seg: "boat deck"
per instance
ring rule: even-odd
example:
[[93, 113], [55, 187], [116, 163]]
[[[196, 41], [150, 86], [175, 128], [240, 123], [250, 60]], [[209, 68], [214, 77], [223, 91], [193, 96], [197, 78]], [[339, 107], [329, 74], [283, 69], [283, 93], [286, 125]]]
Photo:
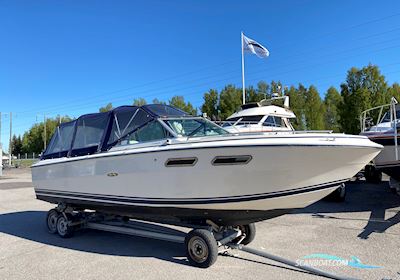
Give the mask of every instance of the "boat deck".
[[[84, 233], [78, 232], [70, 239], [62, 239], [46, 232], [45, 215], [52, 205], [35, 199], [33, 189], [29, 182], [29, 170], [4, 170], [6, 178], [0, 180], [0, 279], [170, 279], [197, 279], [319, 279], [319, 277], [295, 270], [278, 263], [250, 255], [240, 251], [230, 251], [231, 256], [220, 256], [215, 265], [208, 269], [200, 269], [190, 266], [186, 260], [183, 245], [175, 243], [92, 230], [88, 230]], [[387, 180], [379, 184], [368, 184], [364, 181], [348, 183], [346, 202], [342, 203], [322, 201], [294, 213], [258, 223], [256, 239], [250, 247], [293, 260], [312, 254], [329, 254], [349, 260], [354, 255], [365, 265], [379, 266], [382, 268], [355, 268], [351, 266], [328, 267], [320, 265], [318, 268], [339, 274], [364, 279], [400, 279], [400, 197], [390, 192]], [[186, 229], [172, 227], [176, 230], [188, 231]]]

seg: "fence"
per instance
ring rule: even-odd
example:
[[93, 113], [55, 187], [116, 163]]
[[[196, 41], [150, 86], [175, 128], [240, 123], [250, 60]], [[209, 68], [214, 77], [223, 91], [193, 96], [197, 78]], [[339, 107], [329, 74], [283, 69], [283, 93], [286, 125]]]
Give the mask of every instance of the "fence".
[[[11, 157], [11, 164], [8, 164], [8, 161], [7, 164], [7, 165], [17, 167], [29, 167], [34, 163], [40, 159], [40, 154], [32, 153], [27, 153], [23, 154], [13, 155]], [[3, 160], [3, 165], [5, 165], [4, 162]]]

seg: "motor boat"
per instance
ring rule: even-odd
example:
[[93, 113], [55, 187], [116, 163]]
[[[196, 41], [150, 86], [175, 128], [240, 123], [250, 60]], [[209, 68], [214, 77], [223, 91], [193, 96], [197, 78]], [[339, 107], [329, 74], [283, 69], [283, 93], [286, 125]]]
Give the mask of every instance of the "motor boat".
[[[400, 163], [398, 149], [398, 141], [400, 141], [398, 133], [400, 125], [400, 119], [397, 117], [400, 116], [400, 108], [396, 99], [392, 97], [391, 102], [385, 105], [379, 106], [363, 111], [360, 117], [361, 127], [361, 135], [365, 135], [371, 140], [384, 146], [383, 151], [373, 160], [372, 165], [368, 166], [366, 176], [366, 178], [375, 181], [379, 180], [380, 176], [379, 172], [383, 172], [391, 177], [391, 184], [393, 188], [398, 189], [400, 180]], [[377, 122], [373, 122], [375, 118]]]
[[58, 205], [56, 209], [50, 210], [47, 217], [47, 225], [50, 232], [57, 232], [64, 237], [67, 228], [77, 224], [71, 217], [72, 213], [87, 211], [167, 224], [184, 224], [199, 227], [213, 225], [213, 236], [195, 235], [203, 241], [194, 242], [192, 235], [187, 244], [188, 248], [204, 253], [202, 245], [217, 236], [217, 232], [239, 227], [244, 235], [251, 236], [252, 223], [283, 215], [295, 209], [306, 207], [331, 193], [342, 183], [357, 173], [381, 151], [382, 146], [371, 141], [367, 137], [341, 134], [313, 133], [269, 134], [229, 133], [223, 128], [205, 118], [191, 116], [184, 112], [168, 105], [154, 104], [141, 106], [122, 106], [108, 112], [84, 115], [73, 121], [59, 125], [41, 159], [32, 166], [32, 181], [37, 198]]
[[[239, 111], [228, 117], [226, 121], [222, 123], [223, 128], [232, 133], [278, 132], [290, 132], [295, 131], [290, 120], [296, 119], [296, 115], [289, 109], [289, 96], [279, 96], [277, 95], [270, 99], [264, 99], [258, 102], [247, 103], [242, 105]], [[284, 99], [283, 106], [278, 106], [276, 100]]]

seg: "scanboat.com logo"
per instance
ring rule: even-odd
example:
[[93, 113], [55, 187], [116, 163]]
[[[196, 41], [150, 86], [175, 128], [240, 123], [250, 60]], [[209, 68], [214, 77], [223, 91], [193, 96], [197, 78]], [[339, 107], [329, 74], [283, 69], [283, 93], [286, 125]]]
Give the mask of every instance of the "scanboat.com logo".
[[377, 266], [364, 264], [360, 261], [360, 259], [354, 256], [351, 256], [350, 259], [345, 259], [337, 256], [325, 254], [312, 254], [305, 256], [295, 262], [300, 266], [305, 266], [303, 265], [312, 266], [349, 266], [354, 268], [365, 269], [373, 269], [382, 268], [381, 266]]

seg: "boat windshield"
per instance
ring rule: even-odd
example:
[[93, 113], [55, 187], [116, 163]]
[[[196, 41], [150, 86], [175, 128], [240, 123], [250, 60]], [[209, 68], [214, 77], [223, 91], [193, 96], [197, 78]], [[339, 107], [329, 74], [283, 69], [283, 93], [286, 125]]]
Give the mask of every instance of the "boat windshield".
[[[384, 115], [380, 123], [391, 122], [390, 113], [390, 111], [387, 111]], [[396, 110], [396, 118], [399, 119], [400, 119], [400, 110]]]
[[192, 137], [212, 136], [223, 135], [230, 133], [219, 126], [215, 124], [204, 119], [198, 118], [181, 118], [177, 119], [167, 119], [163, 121], [179, 136]]

